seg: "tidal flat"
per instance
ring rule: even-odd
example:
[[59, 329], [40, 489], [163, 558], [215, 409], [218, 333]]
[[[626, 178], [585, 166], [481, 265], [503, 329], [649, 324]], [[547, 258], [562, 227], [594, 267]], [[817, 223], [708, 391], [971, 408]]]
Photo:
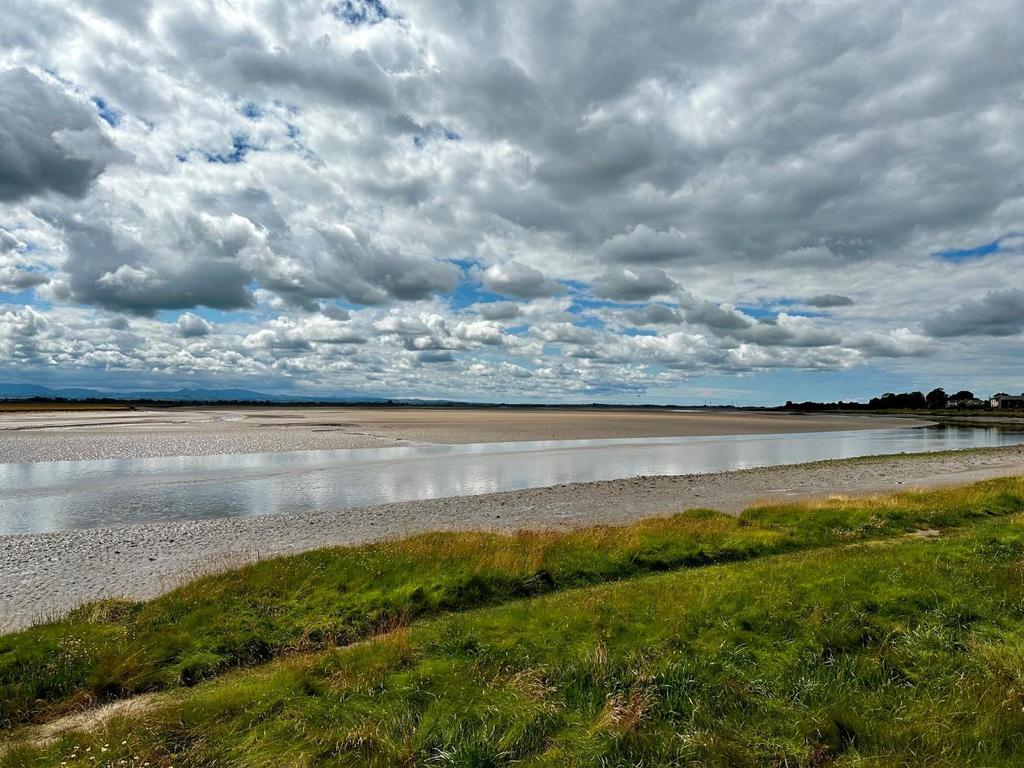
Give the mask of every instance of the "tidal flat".
[[0, 413], [0, 463], [183, 456], [388, 447], [412, 444], [456, 444], [529, 441], [730, 435], [758, 435], [908, 427], [928, 423], [919, 419], [849, 415], [809, 415], [739, 411], [676, 411], [664, 409], [455, 408], [247, 406], [175, 407], [142, 407], [131, 410], [37, 410]]

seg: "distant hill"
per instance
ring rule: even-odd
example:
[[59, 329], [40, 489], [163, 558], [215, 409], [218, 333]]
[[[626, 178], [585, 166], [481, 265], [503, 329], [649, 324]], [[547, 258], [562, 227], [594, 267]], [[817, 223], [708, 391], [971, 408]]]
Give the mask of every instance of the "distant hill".
[[129, 401], [187, 402], [385, 402], [386, 398], [370, 396], [350, 396], [278, 395], [243, 389], [223, 389], [189, 388], [167, 391], [141, 391], [109, 392], [80, 388], [52, 388], [32, 384], [0, 382], [0, 398], [5, 400], [37, 398], [61, 400], [106, 400]]
[[732, 406], [720, 406], [637, 403], [633, 404], [585, 403], [512, 403], [465, 401], [427, 398], [385, 397], [374, 395], [321, 395], [269, 394], [251, 390], [228, 388], [224, 389], [188, 388], [166, 391], [122, 391], [112, 392], [81, 388], [53, 388], [32, 384], [0, 382], [0, 401], [40, 399], [59, 401], [86, 401], [174, 403], [291, 403], [354, 404], [462, 408], [535, 408], [582, 409], [608, 408], [613, 409], [642, 409], [733, 410]]
[[95, 399], [111, 396], [93, 390], [74, 388], [56, 390], [37, 385], [14, 383], [0, 383], [0, 398], [11, 399], [29, 398], [33, 397], [77, 399]]

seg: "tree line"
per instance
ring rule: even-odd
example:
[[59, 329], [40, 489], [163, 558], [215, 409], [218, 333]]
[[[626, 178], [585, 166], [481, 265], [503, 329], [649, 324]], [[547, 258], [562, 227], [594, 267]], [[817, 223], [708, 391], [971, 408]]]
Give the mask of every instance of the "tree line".
[[888, 392], [873, 398], [866, 403], [838, 401], [834, 402], [820, 402], [808, 401], [800, 403], [789, 401], [782, 407], [787, 410], [876, 410], [899, 409], [941, 409], [949, 407], [968, 408], [983, 408], [988, 406], [987, 401], [980, 401], [971, 391], [961, 390], [948, 395], [943, 388], [938, 387], [925, 394], [919, 391], [899, 393]]

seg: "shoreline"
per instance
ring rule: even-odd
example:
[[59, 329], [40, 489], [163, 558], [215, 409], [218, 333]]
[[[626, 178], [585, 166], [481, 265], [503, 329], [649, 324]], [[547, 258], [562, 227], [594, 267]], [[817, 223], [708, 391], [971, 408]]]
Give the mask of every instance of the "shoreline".
[[261, 559], [325, 547], [392, 539], [428, 531], [479, 529], [508, 532], [524, 529], [561, 529], [626, 522], [695, 507], [707, 507], [734, 514], [758, 502], [775, 499], [787, 501], [833, 495], [852, 495], [961, 484], [998, 476], [1024, 474], [1024, 446], [931, 453], [876, 456], [695, 475], [641, 477], [348, 509], [335, 512], [264, 516], [70, 530], [52, 533], [0, 535], [0, 633], [61, 615], [88, 601], [109, 597], [151, 598], [199, 575]]

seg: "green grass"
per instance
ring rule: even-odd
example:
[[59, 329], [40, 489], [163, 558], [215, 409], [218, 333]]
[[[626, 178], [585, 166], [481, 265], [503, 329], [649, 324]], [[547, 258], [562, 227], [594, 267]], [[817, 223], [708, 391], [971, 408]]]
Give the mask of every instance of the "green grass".
[[[738, 520], [701, 510], [624, 528], [599, 528], [567, 534], [439, 534], [368, 547], [328, 550], [264, 563], [203, 580], [147, 604], [94, 605], [59, 623], [0, 638], [0, 697], [9, 726], [95, 698], [178, 688], [157, 710], [40, 748], [16, 746], [0, 758], [0, 766], [116, 765], [135, 756], [155, 766], [490, 765], [1019, 765], [1024, 759], [1024, 533], [1016, 513], [1024, 512], [1024, 478], [983, 482], [965, 489], [753, 509]], [[940, 539], [924, 540], [900, 535], [921, 528], [944, 530]], [[349, 647], [333, 647], [379, 633], [375, 639]], [[227, 670], [278, 658], [257, 668]]]

